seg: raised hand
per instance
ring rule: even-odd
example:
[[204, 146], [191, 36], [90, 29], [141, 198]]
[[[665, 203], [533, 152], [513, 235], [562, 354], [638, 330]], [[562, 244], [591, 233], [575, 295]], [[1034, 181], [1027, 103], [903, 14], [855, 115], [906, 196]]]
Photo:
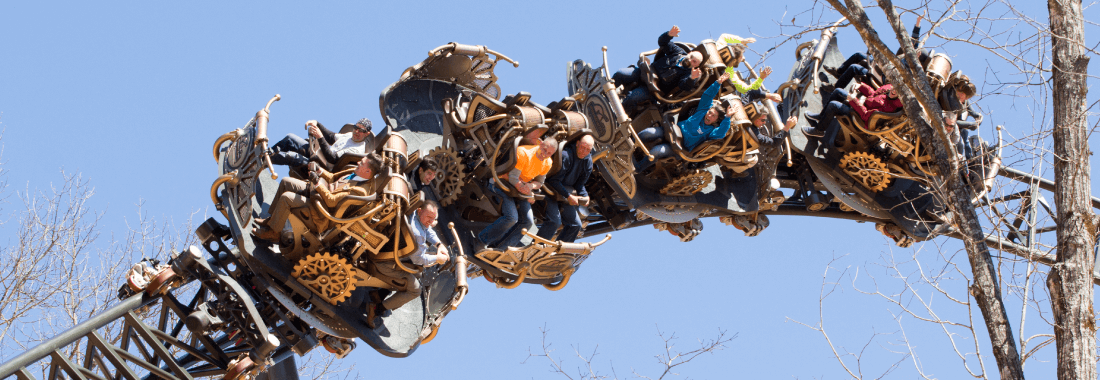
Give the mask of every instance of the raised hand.
[[784, 125], [781, 130], [784, 131], [788, 130], [793, 127], [796, 123], [798, 118], [794, 116], [790, 116]]
[[674, 25], [670, 30], [669, 32], [669, 36], [673, 37], [677, 37], [680, 31], [680, 29], [679, 27]]
[[727, 72], [723, 72], [723, 74], [718, 78], [718, 82], [721, 83], [725, 83], [730, 78], [730, 74]]
[[772, 101], [777, 103], [782, 102], [782, 98], [779, 94], [775, 93], [769, 93], [765, 95], [766, 98]]
[[772, 72], [772, 68], [770, 67], [765, 67], [760, 73], [760, 78], [762, 79], [766, 79]]

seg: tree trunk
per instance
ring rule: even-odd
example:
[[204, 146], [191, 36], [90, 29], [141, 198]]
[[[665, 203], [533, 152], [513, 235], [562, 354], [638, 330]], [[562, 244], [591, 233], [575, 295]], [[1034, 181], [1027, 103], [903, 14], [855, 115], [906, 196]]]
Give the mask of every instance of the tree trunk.
[[1013, 334], [1003, 302], [994, 264], [990, 256], [976, 210], [970, 202], [971, 190], [961, 180], [961, 164], [957, 158], [957, 153], [943, 126], [942, 112], [926, 76], [917, 63], [917, 56], [909, 41], [907, 34], [890, 0], [878, 0], [887, 16], [904, 51], [908, 65], [903, 65], [900, 59], [872, 31], [872, 25], [858, 0], [846, 0], [848, 6], [841, 5], [839, 0], [827, 0], [857, 28], [869, 48], [874, 51], [877, 59], [882, 59], [888, 82], [894, 83], [904, 104], [905, 111], [923, 141], [932, 142], [925, 148], [930, 148], [939, 173], [944, 173], [938, 179], [938, 189], [934, 189], [954, 214], [954, 221], [963, 238], [974, 278], [970, 291], [982, 312], [1002, 379], [1023, 379], [1022, 365]]
[[1054, 169], [1056, 186], [1054, 193], [1057, 217], [1057, 251], [1056, 262], [1049, 274], [1047, 283], [1050, 293], [1055, 325], [1059, 379], [1096, 379], [1096, 374], [1092, 274], [1094, 261], [1093, 252], [1095, 229], [1090, 200], [1089, 150], [1087, 137], [1086, 97], [1087, 93], [1086, 76], [1089, 59], [1085, 52], [1082, 7], [1081, 0], [1048, 0], [1052, 44]]

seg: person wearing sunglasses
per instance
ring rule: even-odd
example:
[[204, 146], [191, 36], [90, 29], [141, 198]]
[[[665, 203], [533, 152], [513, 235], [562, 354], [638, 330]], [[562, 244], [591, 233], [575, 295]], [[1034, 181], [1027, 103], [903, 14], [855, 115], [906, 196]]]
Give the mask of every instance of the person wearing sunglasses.
[[[308, 133], [319, 143], [318, 159], [322, 162], [335, 163], [346, 153], [364, 154], [369, 148], [373, 148], [374, 136], [371, 132], [372, 124], [368, 118], [362, 118], [353, 125], [345, 125], [345, 128], [352, 126], [352, 131], [347, 133], [336, 133], [326, 128], [316, 120], [308, 120], [305, 125]], [[271, 150], [271, 160], [272, 164], [289, 166], [292, 171], [303, 171], [310, 161], [309, 141], [291, 133], [274, 145]]]

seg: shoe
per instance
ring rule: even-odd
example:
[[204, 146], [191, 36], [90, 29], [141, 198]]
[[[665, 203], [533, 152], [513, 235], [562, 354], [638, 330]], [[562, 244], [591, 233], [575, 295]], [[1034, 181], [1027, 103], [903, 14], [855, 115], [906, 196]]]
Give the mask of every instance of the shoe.
[[825, 96], [829, 96], [831, 94], [835, 91], [836, 87], [835, 85], [826, 83], [820, 86], [819, 90], [823, 97]]
[[369, 292], [369, 297], [371, 301], [371, 303], [376, 304], [381, 304], [382, 302], [382, 297], [378, 292], [376, 289], [375, 291], [373, 291]]
[[816, 128], [810, 127], [802, 127], [801, 132], [805, 135], [809, 137], [821, 138], [824, 137], [824, 131]]
[[838, 77], [839, 73], [836, 67], [833, 67], [822, 65], [822, 69], [832, 76], [834, 77]]
[[276, 231], [267, 226], [267, 224], [261, 224], [253, 230], [253, 234], [256, 238], [273, 242], [278, 242], [280, 237], [279, 231]]
[[806, 119], [816, 123], [820, 121], [820, 114], [806, 113], [804, 115]]

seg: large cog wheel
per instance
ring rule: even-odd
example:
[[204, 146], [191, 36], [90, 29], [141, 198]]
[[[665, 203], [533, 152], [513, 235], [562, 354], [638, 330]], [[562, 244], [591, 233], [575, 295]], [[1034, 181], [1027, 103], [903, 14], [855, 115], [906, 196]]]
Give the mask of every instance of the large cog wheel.
[[696, 170], [691, 173], [680, 176], [661, 189], [660, 193], [669, 196], [691, 196], [702, 190], [713, 181], [713, 174], [705, 170]]
[[885, 163], [878, 158], [866, 152], [851, 152], [844, 155], [840, 162], [840, 166], [843, 171], [866, 188], [875, 192], [881, 191], [887, 188], [891, 180], [891, 177]]
[[440, 197], [439, 201], [440, 205], [445, 207], [455, 202], [461, 193], [463, 184], [465, 179], [465, 167], [462, 162], [456, 151], [452, 148], [437, 147], [431, 150], [427, 156], [434, 157], [439, 164], [441, 169], [445, 175], [433, 181], [436, 194]]
[[298, 264], [294, 266], [292, 276], [296, 278], [303, 284], [333, 304], [344, 301], [349, 296], [355, 288], [354, 274], [355, 270], [353, 266], [347, 262], [345, 258], [327, 252], [323, 253], [319, 252], [299, 260]]

